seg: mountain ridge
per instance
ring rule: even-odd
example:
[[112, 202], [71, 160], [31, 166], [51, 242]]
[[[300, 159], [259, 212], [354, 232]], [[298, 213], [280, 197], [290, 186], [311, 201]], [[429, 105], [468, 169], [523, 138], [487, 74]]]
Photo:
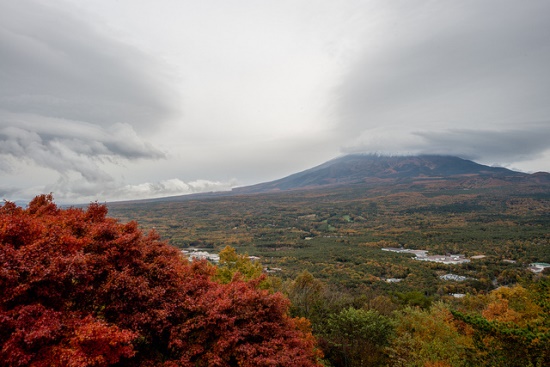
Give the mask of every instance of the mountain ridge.
[[514, 171], [501, 167], [493, 167], [479, 164], [470, 160], [448, 155], [424, 155], [390, 156], [367, 154], [352, 154], [335, 158], [312, 168], [272, 181], [242, 187], [234, 188], [230, 191], [210, 192], [147, 199], [123, 201], [124, 202], [149, 202], [199, 200], [240, 195], [264, 194], [340, 187], [365, 185], [365, 189], [395, 186], [399, 186], [404, 189], [421, 186], [429, 186], [443, 188], [460, 188], [464, 189], [486, 187], [521, 185], [533, 186], [540, 185], [550, 185], [550, 173], [544, 172], [538, 172], [532, 174]]
[[476, 163], [470, 160], [452, 156], [438, 155], [394, 156], [385, 156], [365, 154], [353, 154], [336, 158], [317, 166], [274, 181], [233, 189], [233, 193], [251, 193], [272, 192], [292, 190], [367, 183], [391, 184], [412, 182], [420, 180], [434, 179], [455, 181], [460, 180], [467, 181], [475, 178], [485, 180], [498, 180], [504, 183], [530, 181], [550, 182], [550, 174], [543, 172], [531, 174], [514, 171], [501, 167], [492, 167]]

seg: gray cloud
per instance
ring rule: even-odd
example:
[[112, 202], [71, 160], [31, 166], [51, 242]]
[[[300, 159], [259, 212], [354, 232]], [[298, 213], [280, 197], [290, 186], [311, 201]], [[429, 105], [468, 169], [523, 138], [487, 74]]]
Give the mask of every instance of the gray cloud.
[[[142, 134], [158, 129], [161, 123], [176, 113], [176, 95], [172, 92], [167, 76], [159, 73], [159, 62], [139, 50], [109, 37], [90, 22], [79, 18], [70, 6], [60, 9], [40, 1], [26, 0], [16, 1], [0, 0], [0, 55], [0, 155], [7, 161], [21, 160], [57, 171], [63, 175], [73, 171], [90, 181], [110, 181], [111, 177], [101, 169], [101, 162], [123, 159], [160, 159], [165, 155], [142, 138]], [[9, 163], [1, 165], [0, 169], [8, 170], [15, 165]]]
[[228, 191], [237, 185], [235, 180], [220, 181], [204, 180], [185, 181], [177, 178], [134, 184], [128, 184], [112, 178], [102, 181], [90, 180], [78, 175], [69, 173], [60, 176], [56, 182], [47, 185], [30, 187], [0, 186], [0, 199], [15, 200], [23, 204], [39, 193], [53, 193], [57, 202], [71, 204], [98, 201], [104, 201], [107, 197], [109, 201], [126, 200], [132, 200], [182, 195], [205, 192]]
[[174, 111], [174, 97], [170, 92], [165, 77], [159, 73], [158, 62], [136, 49], [108, 37], [87, 21], [80, 19], [73, 13], [45, 5], [41, 2], [29, 0], [14, 1], [2, 0], [0, 39], [1, 54], [0, 63], [1, 76], [0, 91], [0, 108], [12, 112], [31, 113], [43, 116], [90, 122], [106, 127], [115, 122], [130, 123], [138, 130], [154, 129]]
[[[140, 138], [130, 124], [117, 123], [104, 128], [97, 125], [75, 121], [55, 119], [37, 115], [7, 113], [0, 109], [0, 156], [7, 162], [6, 157], [11, 157], [11, 162], [18, 159], [57, 171], [61, 174], [66, 174], [71, 171], [80, 173], [86, 180], [97, 181], [107, 181], [111, 179], [109, 175], [103, 171], [98, 164], [106, 160], [148, 158], [163, 158], [164, 154]], [[9, 170], [10, 166], [6, 165], [0, 169]]]
[[[474, 158], [483, 163], [519, 164], [525, 170], [547, 169], [550, 156], [548, 129], [550, 80], [549, 1], [465, 0], [447, 3], [428, 0], [377, 0], [278, 2], [253, 7], [249, 2], [183, 2], [27, 0], [0, 0], [0, 176], [0, 193], [24, 199], [49, 190], [66, 201], [184, 193], [210, 189], [208, 185], [188, 185], [199, 177], [211, 179], [215, 188], [235, 177], [244, 185], [281, 177], [333, 158], [340, 150], [399, 154], [436, 152]], [[178, 105], [185, 94], [186, 113], [183, 117]]]
[[137, 184], [123, 184], [114, 181], [106, 183], [96, 183], [80, 179], [70, 179], [66, 177], [62, 177], [55, 184], [46, 186], [46, 192], [53, 192], [57, 200], [64, 202], [88, 202], [108, 197], [110, 201], [121, 200], [131, 200], [172, 196], [183, 195], [204, 192], [214, 192], [231, 190], [235, 185], [234, 181], [221, 182], [221, 181], [198, 180], [186, 182], [179, 179], [171, 179], [154, 182], [149, 182]]
[[[340, 129], [350, 136], [362, 135], [343, 150], [388, 150], [389, 145], [401, 151], [412, 150], [436, 151], [502, 160], [522, 160], [549, 149], [548, 122], [527, 125], [526, 121], [547, 121], [550, 111], [547, 97], [550, 93], [550, 44], [547, 40], [550, 28], [547, 16], [550, 12], [550, 3], [546, 1], [466, 1], [457, 2], [416, 1], [407, 5], [401, 2], [392, 2], [387, 8], [384, 31], [376, 45], [365, 45], [364, 53], [352, 67], [339, 90], [340, 104]], [[398, 147], [392, 140], [400, 141], [404, 146]]]
[[542, 157], [545, 153], [550, 151], [550, 122], [545, 122], [522, 124], [521, 128], [502, 127], [497, 129], [493, 128], [465, 129], [454, 128], [444, 129], [440, 127], [435, 130], [412, 128], [390, 131], [384, 128], [372, 129], [365, 132], [349, 145], [342, 148], [345, 153], [372, 152], [383, 154], [435, 154], [454, 155], [487, 163], [521, 162]]
[[455, 129], [447, 131], [427, 132], [419, 132], [415, 134], [425, 139], [425, 146], [421, 148], [419, 152], [428, 154], [437, 153], [442, 153], [458, 155], [472, 159], [481, 159], [486, 161], [501, 162], [505, 161], [512, 162], [519, 162], [538, 157], [544, 152], [550, 149], [550, 122], [535, 124], [525, 124], [523, 129], [497, 130], [485, 130]]

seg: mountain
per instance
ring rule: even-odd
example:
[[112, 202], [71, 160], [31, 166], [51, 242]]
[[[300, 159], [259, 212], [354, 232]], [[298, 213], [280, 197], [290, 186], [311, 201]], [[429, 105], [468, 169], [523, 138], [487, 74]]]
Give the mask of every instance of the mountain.
[[319, 188], [344, 185], [371, 184], [417, 184], [421, 182], [440, 182], [485, 185], [495, 186], [499, 184], [503, 185], [517, 183], [550, 183], [550, 174], [546, 173], [529, 174], [510, 170], [505, 168], [482, 165], [469, 160], [451, 156], [428, 155], [412, 156], [387, 156], [356, 154], [337, 158], [310, 169], [289, 176], [278, 180], [246, 187], [233, 189], [232, 193], [240, 194], [274, 192], [291, 190]]
[[149, 199], [131, 200], [126, 202], [163, 202], [197, 200], [238, 195], [269, 193], [303, 190], [326, 189], [349, 186], [360, 187], [366, 189], [399, 186], [400, 191], [413, 190], [424, 188], [443, 188], [452, 189], [459, 188], [463, 189], [511, 186], [537, 188], [541, 186], [550, 186], [550, 174], [545, 172], [530, 174], [513, 171], [505, 168], [482, 165], [469, 160], [451, 156], [431, 155], [407, 156], [385, 156], [365, 154], [355, 154], [339, 157], [312, 168], [274, 181], [243, 187], [235, 188], [230, 191], [200, 193]]

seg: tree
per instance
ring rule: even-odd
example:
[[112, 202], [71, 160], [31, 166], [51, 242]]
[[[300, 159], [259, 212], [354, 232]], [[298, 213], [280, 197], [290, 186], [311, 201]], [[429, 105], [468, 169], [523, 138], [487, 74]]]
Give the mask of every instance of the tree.
[[550, 281], [542, 280], [526, 288], [518, 285], [510, 288], [500, 288], [492, 292], [489, 296], [489, 302], [480, 314], [453, 311], [454, 317], [469, 325], [474, 331], [473, 338], [477, 354], [477, 364], [488, 366], [525, 366], [542, 367], [550, 364]]
[[223, 283], [228, 283], [232, 280], [236, 273], [238, 273], [246, 280], [258, 279], [262, 274], [262, 267], [260, 263], [251, 261], [247, 254], [242, 255], [236, 253], [236, 250], [232, 246], [227, 246], [219, 252], [219, 257], [220, 255], [219, 265], [215, 276], [217, 280]]
[[328, 342], [332, 347], [330, 359], [338, 366], [355, 367], [382, 365], [385, 358], [385, 349], [389, 344], [394, 332], [394, 326], [392, 322], [388, 317], [381, 315], [376, 311], [372, 310], [357, 309], [350, 307], [336, 314], [332, 314], [329, 318], [326, 333], [326, 338]]
[[419, 291], [411, 291], [405, 293], [395, 292], [394, 295], [397, 301], [404, 305], [408, 306], [419, 307], [424, 309], [428, 309], [431, 305], [432, 299], [423, 293]]
[[257, 288], [261, 278], [251, 281], [236, 279], [226, 285], [212, 280], [217, 269], [204, 261], [188, 263], [178, 250], [161, 241], [156, 233], [142, 234], [135, 222], [123, 224], [107, 216], [106, 206], [93, 203], [85, 210], [73, 208], [63, 210], [56, 206], [51, 195], [37, 196], [25, 210], [8, 201], [0, 209], [0, 343], [0, 366], [154, 366], [316, 366], [318, 357], [311, 334], [302, 321], [288, 316], [289, 301], [279, 293], [271, 293]]
[[320, 308], [323, 302], [323, 292], [325, 291], [325, 287], [323, 283], [306, 270], [305, 270], [292, 281], [286, 284], [286, 291], [292, 303], [293, 310], [297, 315], [311, 319], [315, 319]]
[[448, 366], [459, 367], [472, 365], [467, 359], [469, 351], [473, 347], [471, 337], [463, 334], [461, 326], [453, 317], [446, 305], [438, 302], [428, 309], [424, 309], [409, 306], [396, 313], [396, 336], [393, 340], [389, 349], [390, 361], [390, 366], [408, 366], [413, 367], [436, 366]]

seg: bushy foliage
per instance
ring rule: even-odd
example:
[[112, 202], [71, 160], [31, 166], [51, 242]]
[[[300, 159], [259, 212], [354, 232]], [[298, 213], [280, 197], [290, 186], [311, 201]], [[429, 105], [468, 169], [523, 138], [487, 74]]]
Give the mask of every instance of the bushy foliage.
[[262, 267], [260, 263], [251, 261], [247, 254], [237, 254], [235, 249], [231, 246], [227, 246], [219, 252], [220, 258], [218, 268], [215, 277], [221, 283], [230, 283], [237, 272], [238, 273], [247, 280], [257, 279], [262, 276]]
[[376, 311], [372, 310], [357, 309], [350, 307], [337, 314], [332, 314], [329, 318], [325, 338], [329, 345], [329, 350], [333, 356], [332, 359], [340, 366], [350, 367], [377, 366], [383, 365], [385, 358], [385, 348], [389, 345], [394, 333], [394, 326], [392, 322], [388, 317], [381, 315]]
[[408, 306], [395, 314], [396, 330], [396, 336], [389, 349], [389, 354], [392, 366], [408, 366], [412, 367], [435, 366], [450, 366], [463, 367], [473, 365], [469, 359], [469, 352], [473, 346], [470, 334], [463, 328], [461, 323], [454, 319], [446, 305], [442, 303], [437, 303], [427, 309]]
[[205, 262], [188, 263], [178, 250], [167, 245], [154, 232], [144, 235], [135, 222], [123, 224], [107, 216], [107, 207], [93, 203], [86, 209], [60, 209], [54, 203], [51, 195], [37, 196], [25, 210], [8, 201], [0, 209], [0, 348], [0, 366], [219, 366], [316, 366], [317, 355], [314, 348], [314, 341], [305, 321], [288, 317], [289, 301], [278, 293], [273, 293], [257, 288], [261, 278], [248, 282], [236, 276], [230, 283], [222, 284], [213, 280], [216, 269]]
[[523, 366], [541, 367], [550, 365], [550, 281], [543, 279], [525, 288], [519, 285], [509, 288], [501, 288], [492, 292], [487, 298], [486, 305], [481, 313], [453, 311], [453, 315], [470, 326], [473, 330], [473, 340], [476, 348], [478, 365], [493, 366], [508, 366], [512, 367]]

